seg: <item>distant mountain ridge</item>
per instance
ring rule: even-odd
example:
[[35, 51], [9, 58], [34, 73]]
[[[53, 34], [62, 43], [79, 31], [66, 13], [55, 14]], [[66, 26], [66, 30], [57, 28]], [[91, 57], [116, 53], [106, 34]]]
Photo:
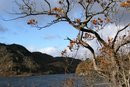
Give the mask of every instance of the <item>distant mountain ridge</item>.
[[0, 76], [8, 76], [25, 75], [38, 75], [49, 74], [53, 74], [68, 73], [74, 73], [78, 64], [82, 61], [81, 60], [72, 58], [56, 57], [50, 56], [50, 55], [39, 52], [32, 52], [28, 51], [25, 47], [17, 44], [13, 44], [7, 45], [3, 43], [0, 43]]

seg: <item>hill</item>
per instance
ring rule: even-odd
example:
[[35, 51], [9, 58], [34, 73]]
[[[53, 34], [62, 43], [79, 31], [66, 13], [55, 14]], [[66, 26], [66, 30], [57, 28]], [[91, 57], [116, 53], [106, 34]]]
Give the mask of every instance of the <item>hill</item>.
[[17, 44], [5, 45], [7, 44], [0, 43], [0, 76], [8, 76], [25, 75], [38, 75], [49, 74], [53, 74], [70, 73], [74, 73], [78, 64], [79, 64], [81, 60], [72, 58], [56, 57], [50, 56], [50, 55], [39, 52], [32, 52], [28, 51], [25, 47]]

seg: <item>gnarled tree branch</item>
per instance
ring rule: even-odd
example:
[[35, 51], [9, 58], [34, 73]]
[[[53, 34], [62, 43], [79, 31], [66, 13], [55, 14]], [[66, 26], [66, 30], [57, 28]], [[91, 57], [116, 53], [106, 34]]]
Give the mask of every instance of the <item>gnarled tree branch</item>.
[[99, 42], [101, 43], [105, 46], [107, 46], [107, 43], [101, 38], [99, 34], [91, 29], [87, 29], [81, 28], [80, 30], [84, 32], [86, 32], [94, 34]]
[[114, 50], [115, 43], [120, 33], [121, 32], [130, 26], [130, 24], [127, 25], [123, 28], [118, 31], [115, 36], [113, 41], [112, 42], [112, 47]]
[[[125, 45], [130, 44], [130, 39], [126, 39], [128, 40], [124, 40], [115, 50], [116, 54], [119, 50], [119, 49]], [[129, 36], [128, 38], [130, 38]]]

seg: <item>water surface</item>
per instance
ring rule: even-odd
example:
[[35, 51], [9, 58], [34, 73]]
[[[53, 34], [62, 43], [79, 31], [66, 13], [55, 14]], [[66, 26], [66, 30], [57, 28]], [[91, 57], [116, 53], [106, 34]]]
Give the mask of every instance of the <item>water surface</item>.
[[[70, 81], [74, 81], [74, 87], [90, 87], [85, 84], [84, 83], [83, 78], [84, 80], [84, 77], [80, 77], [74, 74], [57, 74], [55, 75], [49, 75], [35, 76], [19, 77], [0, 77], [0, 87], [67, 87], [64, 85], [67, 80], [70, 79]], [[106, 85], [102, 85], [98, 86], [99, 85], [93, 87], [109, 87]], [[96, 81], [98, 83], [103, 81], [100, 81], [100, 79]]]

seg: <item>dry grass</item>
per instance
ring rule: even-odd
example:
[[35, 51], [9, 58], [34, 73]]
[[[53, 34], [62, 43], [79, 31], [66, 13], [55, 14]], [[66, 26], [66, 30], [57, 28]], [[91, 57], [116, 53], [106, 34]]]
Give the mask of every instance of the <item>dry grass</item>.
[[75, 79], [73, 78], [68, 78], [64, 81], [63, 86], [64, 87], [75, 87]]

